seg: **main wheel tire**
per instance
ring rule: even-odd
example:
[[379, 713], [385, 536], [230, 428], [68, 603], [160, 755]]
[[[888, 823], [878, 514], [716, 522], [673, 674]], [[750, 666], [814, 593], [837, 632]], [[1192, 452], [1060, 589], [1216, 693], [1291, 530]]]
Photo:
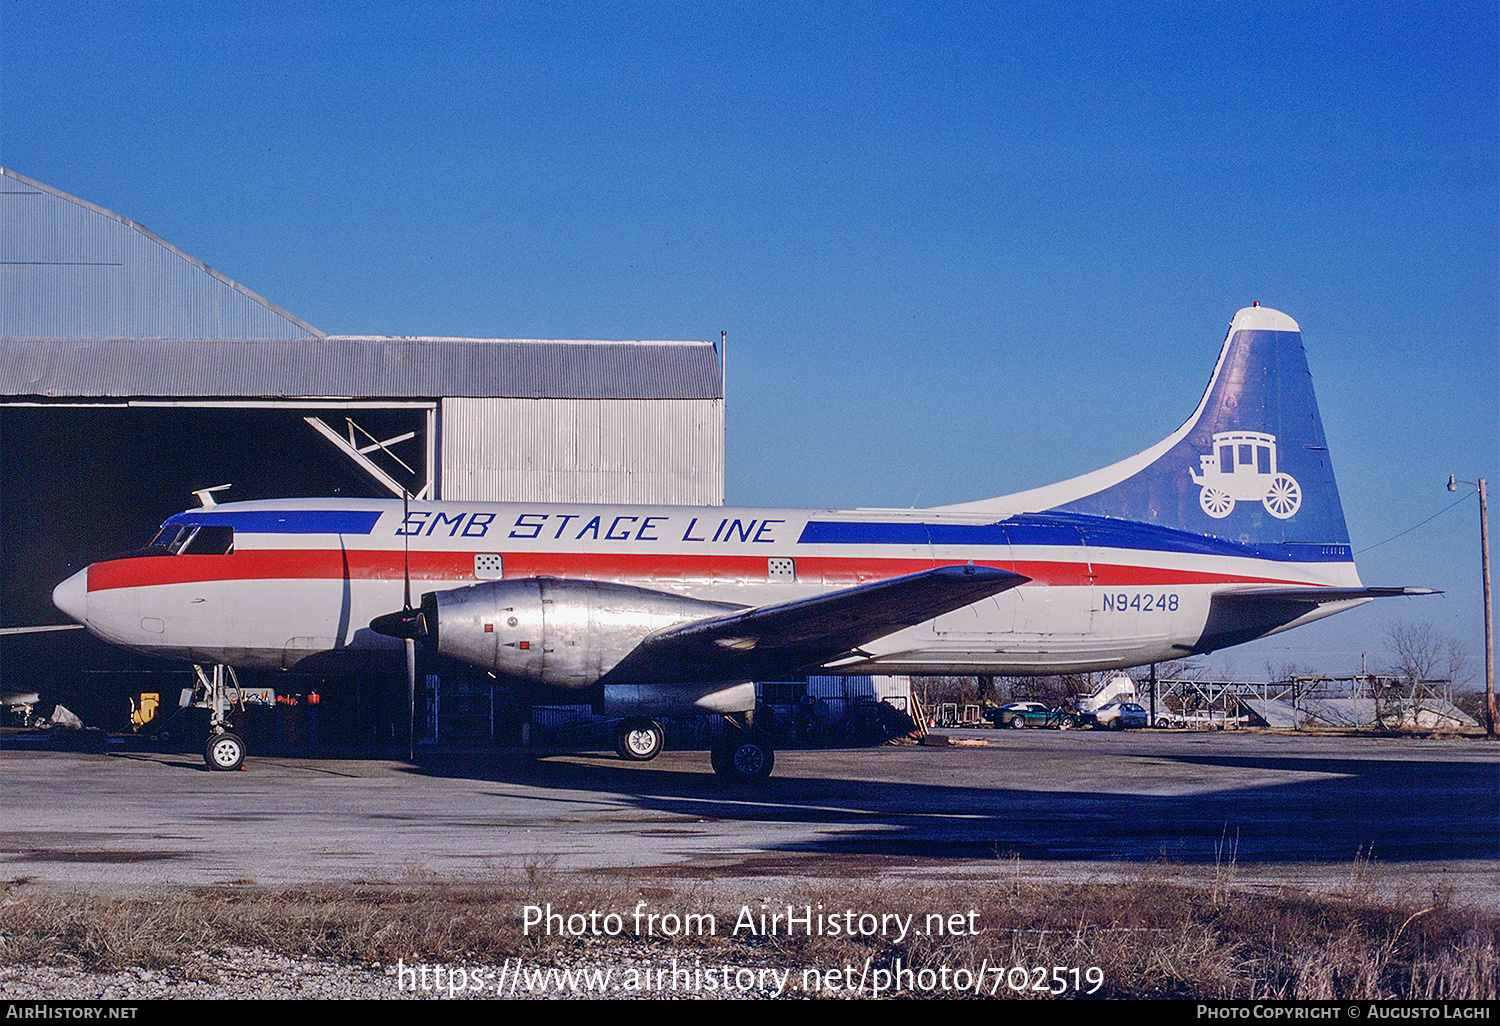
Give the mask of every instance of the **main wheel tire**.
[[244, 762], [245, 748], [243, 741], [237, 736], [228, 732], [211, 735], [205, 747], [204, 756], [207, 767], [215, 771], [231, 771], [238, 770]]
[[717, 774], [733, 783], [745, 783], [762, 781], [769, 777], [774, 766], [774, 749], [768, 737], [759, 731], [738, 732], [716, 745], [711, 752], [711, 764]]
[[631, 718], [622, 721], [618, 728], [616, 736], [616, 750], [621, 757], [630, 761], [650, 761], [659, 755], [664, 745], [664, 730], [658, 721], [644, 718]]

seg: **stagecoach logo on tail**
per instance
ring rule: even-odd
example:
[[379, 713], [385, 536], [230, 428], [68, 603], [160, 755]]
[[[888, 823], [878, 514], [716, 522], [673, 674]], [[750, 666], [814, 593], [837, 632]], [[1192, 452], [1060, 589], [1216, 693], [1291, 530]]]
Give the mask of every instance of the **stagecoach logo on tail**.
[[1201, 471], [1188, 468], [1193, 481], [1201, 487], [1199, 502], [1204, 512], [1214, 519], [1223, 519], [1233, 511], [1237, 501], [1261, 502], [1272, 516], [1285, 520], [1293, 516], [1300, 508], [1302, 496], [1298, 482], [1290, 475], [1278, 471], [1276, 437], [1267, 433], [1243, 431], [1213, 433], [1211, 453], [1200, 457]]

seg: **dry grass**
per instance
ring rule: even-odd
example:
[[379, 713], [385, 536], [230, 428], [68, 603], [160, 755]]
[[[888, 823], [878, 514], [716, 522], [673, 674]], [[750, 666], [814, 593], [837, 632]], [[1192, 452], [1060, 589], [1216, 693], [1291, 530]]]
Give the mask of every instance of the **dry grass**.
[[1106, 982], [1096, 996], [1380, 999], [1496, 999], [1500, 918], [1435, 895], [1416, 901], [1380, 900], [1357, 891], [1337, 896], [1244, 893], [1220, 878], [1201, 886], [1153, 881], [1080, 885], [1038, 885], [1006, 872], [990, 883], [943, 886], [843, 884], [774, 894], [772, 904], [912, 914], [920, 925], [928, 913], [979, 910], [980, 934], [973, 936], [910, 935], [904, 940], [806, 936], [746, 939], [728, 936], [741, 902], [710, 893], [581, 881], [538, 863], [493, 886], [426, 883], [300, 890], [225, 887], [136, 896], [62, 894], [17, 886], [0, 903], [0, 963], [154, 968], [203, 962], [201, 953], [244, 947], [357, 962], [498, 960], [517, 955], [608, 958], [611, 943], [639, 944], [634, 936], [602, 943], [522, 936], [521, 906], [549, 902], [560, 911], [608, 910], [628, 913], [639, 899], [675, 912], [712, 911], [720, 923], [716, 938], [663, 942], [727, 956], [750, 953], [793, 967], [872, 963], [878, 967], [970, 966], [1099, 966]]

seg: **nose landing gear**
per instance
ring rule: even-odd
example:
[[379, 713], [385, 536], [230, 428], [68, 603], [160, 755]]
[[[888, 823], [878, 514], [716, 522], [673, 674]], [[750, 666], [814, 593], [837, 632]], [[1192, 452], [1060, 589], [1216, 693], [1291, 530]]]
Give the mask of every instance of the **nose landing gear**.
[[232, 771], [240, 768], [244, 760], [245, 750], [243, 740], [228, 731], [211, 735], [205, 747], [205, 762], [211, 770]]
[[204, 751], [204, 762], [211, 771], [233, 771], [242, 768], [245, 756], [245, 745], [242, 739], [231, 731], [228, 716], [229, 703], [227, 693], [226, 678], [232, 680], [237, 692], [239, 683], [232, 667], [215, 663], [210, 674], [200, 665], [194, 663], [194, 671], [200, 684], [208, 694], [210, 706], [210, 732]]

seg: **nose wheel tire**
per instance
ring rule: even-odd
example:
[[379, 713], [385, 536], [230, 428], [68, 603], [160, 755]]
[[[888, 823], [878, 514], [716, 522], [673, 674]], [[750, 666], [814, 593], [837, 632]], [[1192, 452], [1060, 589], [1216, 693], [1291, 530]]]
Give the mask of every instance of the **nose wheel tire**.
[[767, 736], [758, 731], [734, 731], [731, 736], [716, 743], [710, 753], [711, 763], [716, 774], [730, 783], [747, 783], [763, 781], [769, 777], [774, 766], [774, 748]]
[[622, 721], [617, 730], [616, 739], [616, 751], [622, 758], [632, 761], [649, 761], [659, 755], [664, 745], [664, 731], [659, 722], [643, 718], [631, 718]]
[[228, 732], [211, 735], [205, 747], [205, 761], [209, 769], [217, 771], [237, 771], [244, 762], [245, 752], [244, 742], [237, 736]]

